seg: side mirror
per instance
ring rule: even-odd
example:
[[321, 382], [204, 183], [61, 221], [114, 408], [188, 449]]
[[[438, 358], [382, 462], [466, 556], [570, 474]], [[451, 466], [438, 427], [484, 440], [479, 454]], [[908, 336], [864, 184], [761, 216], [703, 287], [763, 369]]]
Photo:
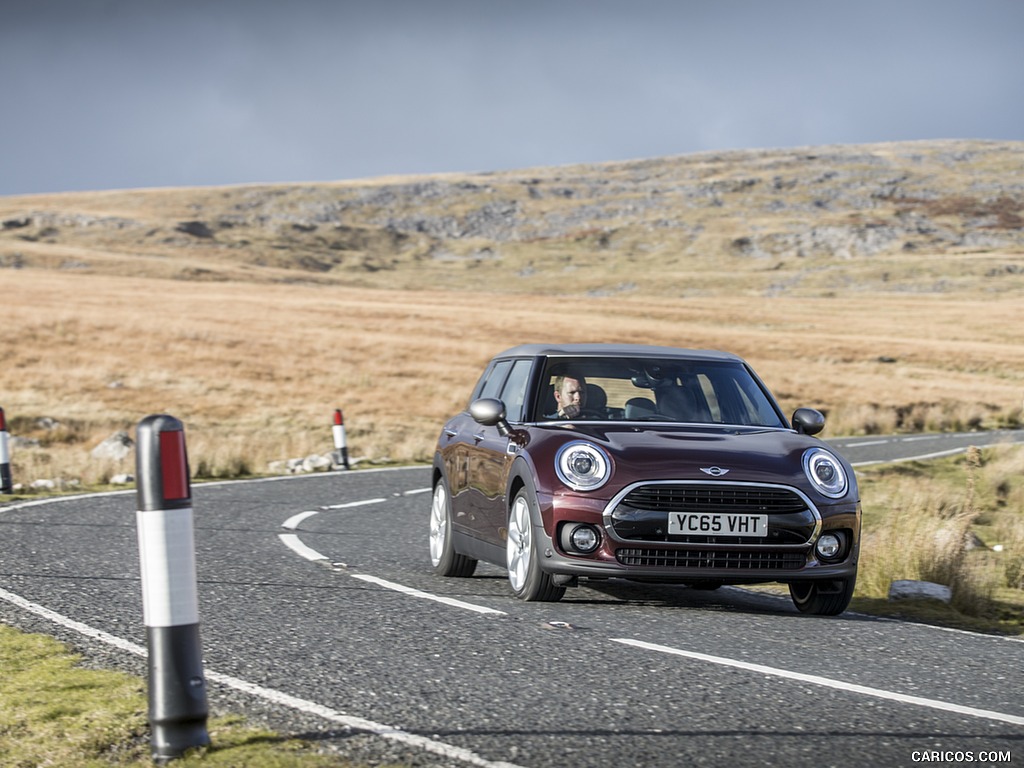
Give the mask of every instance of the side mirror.
[[469, 411], [474, 420], [485, 426], [496, 426], [501, 436], [508, 436], [511, 432], [511, 428], [506, 418], [506, 412], [504, 404], [501, 400], [493, 398], [482, 398], [474, 401], [470, 404]]
[[809, 435], [815, 435], [819, 433], [824, 429], [825, 423], [825, 417], [820, 411], [810, 408], [798, 408], [794, 413], [792, 419], [793, 425], [798, 433]]

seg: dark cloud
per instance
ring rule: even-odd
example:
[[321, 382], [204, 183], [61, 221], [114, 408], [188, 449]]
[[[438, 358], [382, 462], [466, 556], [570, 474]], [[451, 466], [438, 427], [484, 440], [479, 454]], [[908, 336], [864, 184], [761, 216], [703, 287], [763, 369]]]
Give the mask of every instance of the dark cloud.
[[497, 169], [678, 154], [707, 150], [938, 138], [1020, 139], [1024, 116], [1024, 58], [1019, 51], [1024, 5], [1006, 0], [868, 0], [855, 4], [729, 0], [713, 3], [579, 0], [497, 3], [463, 0], [344, 2], [277, 2], [36, 0], [5, 9], [0, 31], [0, 68], [5, 80], [0, 136], [4, 148], [0, 194], [89, 189], [342, 179], [388, 174]]

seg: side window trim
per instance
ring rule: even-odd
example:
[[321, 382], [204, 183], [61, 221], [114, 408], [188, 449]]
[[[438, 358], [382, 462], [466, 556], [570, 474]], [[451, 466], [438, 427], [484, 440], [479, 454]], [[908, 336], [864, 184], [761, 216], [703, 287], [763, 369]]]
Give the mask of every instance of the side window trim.
[[474, 394], [474, 398], [485, 397], [499, 397], [512, 366], [513, 360], [509, 359], [501, 359], [495, 361], [488, 374], [482, 381], [478, 388], [478, 392]]
[[[533, 360], [529, 358], [518, 358], [514, 359], [501, 389], [501, 399], [505, 403], [508, 420], [513, 423], [523, 423], [527, 409], [527, 399], [532, 377], [532, 368]], [[516, 391], [509, 391], [509, 385], [514, 385], [519, 389]]]

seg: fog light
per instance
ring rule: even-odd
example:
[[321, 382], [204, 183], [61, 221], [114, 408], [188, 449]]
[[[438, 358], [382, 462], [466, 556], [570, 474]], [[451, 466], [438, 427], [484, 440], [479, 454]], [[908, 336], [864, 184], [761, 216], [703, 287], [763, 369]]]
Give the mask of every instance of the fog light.
[[583, 554], [591, 553], [599, 547], [600, 540], [600, 536], [596, 529], [588, 525], [579, 525], [571, 530], [569, 538], [572, 548]]
[[821, 560], [833, 560], [839, 557], [842, 553], [844, 542], [843, 537], [838, 533], [824, 533], [818, 540], [815, 546], [816, 553]]

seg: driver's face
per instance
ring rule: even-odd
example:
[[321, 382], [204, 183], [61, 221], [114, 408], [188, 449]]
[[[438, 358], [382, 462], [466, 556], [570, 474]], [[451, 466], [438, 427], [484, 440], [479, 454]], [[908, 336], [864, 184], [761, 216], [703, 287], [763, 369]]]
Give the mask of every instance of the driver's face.
[[556, 399], [561, 407], [572, 404], [581, 406], [585, 404], [586, 391], [579, 381], [575, 379], [566, 377], [563, 381], [561, 389], [555, 393]]

